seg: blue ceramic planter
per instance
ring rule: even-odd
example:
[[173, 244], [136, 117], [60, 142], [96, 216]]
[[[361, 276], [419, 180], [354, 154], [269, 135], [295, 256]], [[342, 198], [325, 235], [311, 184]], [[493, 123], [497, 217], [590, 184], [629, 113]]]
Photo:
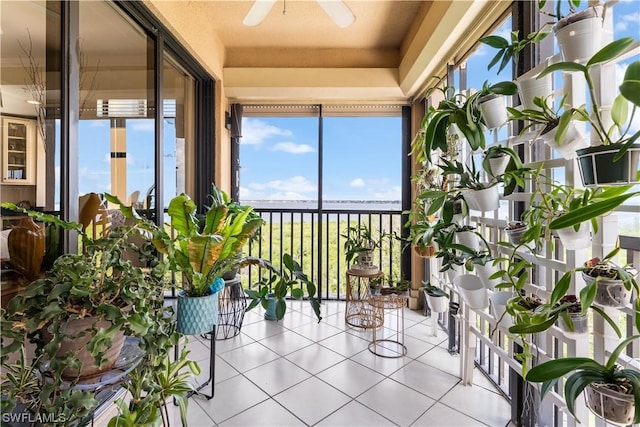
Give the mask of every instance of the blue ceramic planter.
[[219, 293], [212, 294], [200, 297], [190, 297], [179, 294], [177, 308], [177, 331], [186, 335], [196, 335], [211, 332], [218, 321], [219, 310], [218, 301], [218, 297]]

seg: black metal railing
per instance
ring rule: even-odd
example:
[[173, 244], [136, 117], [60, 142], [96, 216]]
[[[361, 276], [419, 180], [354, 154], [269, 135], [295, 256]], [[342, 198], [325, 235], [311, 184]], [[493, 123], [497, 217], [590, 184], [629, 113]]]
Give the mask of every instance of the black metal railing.
[[[289, 252], [300, 264], [303, 270], [316, 284], [322, 299], [344, 299], [346, 290], [345, 273], [349, 267], [346, 263], [343, 246], [348, 228], [365, 224], [371, 231], [374, 237], [378, 237], [385, 232], [400, 237], [403, 224], [400, 210], [348, 210], [328, 209], [320, 211], [316, 209], [279, 209], [258, 208], [254, 209], [267, 222], [261, 229], [260, 236], [249, 244], [248, 254], [269, 260], [276, 265], [281, 265], [282, 255]], [[385, 238], [374, 253], [374, 262], [385, 274], [387, 279], [400, 279], [403, 242], [395, 238]], [[244, 287], [252, 287], [265, 272], [255, 267], [250, 267], [242, 274]]]

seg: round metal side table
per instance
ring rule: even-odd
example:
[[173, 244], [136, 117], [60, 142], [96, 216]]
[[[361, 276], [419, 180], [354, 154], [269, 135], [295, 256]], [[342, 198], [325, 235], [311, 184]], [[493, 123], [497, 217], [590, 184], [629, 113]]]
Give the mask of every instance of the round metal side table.
[[375, 308], [368, 303], [370, 293], [369, 282], [373, 279], [383, 279], [384, 273], [379, 270], [365, 270], [350, 268], [346, 273], [346, 280], [347, 288], [346, 292], [345, 321], [350, 326], [366, 329], [374, 329], [383, 325], [384, 317], [383, 311]]
[[225, 280], [225, 287], [220, 291], [219, 300], [219, 311], [218, 324], [216, 334], [216, 340], [220, 340], [232, 338], [240, 333], [241, 328], [247, 305], [243, 291], [240, 277], [236, 275], [236, 278], [229, 280]]
[[382, 312], [383, 316], [385, 310], [397, 310], [396, 321], [396, 330], [395, 339], [391, 338], [378, 338], [376, 328], [372, 328], [373, 333], [371, 342], [368, 347], [369, 351], [381, 357], [396, 358], [406, 355], [407, 349], [404, 343], [404, 308], [406, 307], [408, 299], [406, 295], [388, 294], [386, 295], [373, 295], [369, 297], [368, 302], [374, 309]]

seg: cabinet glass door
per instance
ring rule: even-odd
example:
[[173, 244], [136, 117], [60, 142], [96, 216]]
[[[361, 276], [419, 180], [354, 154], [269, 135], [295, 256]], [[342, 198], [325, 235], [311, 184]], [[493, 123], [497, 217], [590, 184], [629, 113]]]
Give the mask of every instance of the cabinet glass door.
[[7, 129], [7, 180], [24, 180], [28, 179], [27, 170], [27, 127], [25, 124], [13, 122], [9, 122]]

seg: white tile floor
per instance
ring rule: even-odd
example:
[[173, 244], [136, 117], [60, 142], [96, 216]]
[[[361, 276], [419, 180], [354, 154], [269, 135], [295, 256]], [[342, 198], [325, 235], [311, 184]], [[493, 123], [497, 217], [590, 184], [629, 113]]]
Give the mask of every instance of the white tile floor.
[[[430, 320], [419, 312], [405, 309], [405, 338], [408, 354], [402, 358], [390, 359], [373, 355], [368, 349], [371, 332], [348, 327], [344, 321], [344, 303], [329, 301], [322, 304], [323, 320], [318, 325], [307, 302], [288, 302], [287, 314], [282, 322], [265, 321], [259, 308], [246, 314], [241, 333], [234, 338], [217, 341], [215, 398], [208, 401], [196, 396], [189, 399], [189, 426], [394, 426], [506, 426], [509, 421], [510, 406], [477, 371], [474, 376], [475, 385], [471, 387], [461, 385], [459, 379], [459, 357], [450, 355], [446, 349], [447, 335], [441, 330], [436, 337], [430, 336]], [[201, 380], [208, 376], [209, 341], [191, 336], [191, 357], [198, 360], [202, 369]], [[179, 426], [177, 411], [172, 407], [172, 419]], [[395, 325], [389, 314], [384, 324]], [[390, 334], [388, 329], [379, 333]]]

